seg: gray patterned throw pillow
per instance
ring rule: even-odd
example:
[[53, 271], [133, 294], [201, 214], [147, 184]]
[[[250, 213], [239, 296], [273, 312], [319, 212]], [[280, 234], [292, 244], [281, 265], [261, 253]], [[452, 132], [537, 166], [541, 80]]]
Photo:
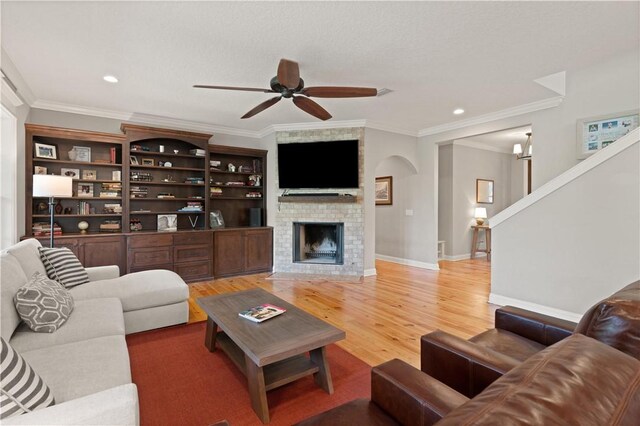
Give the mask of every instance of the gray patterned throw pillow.
[[19, 288], [14, 297], [14, 301], [16, 309], [22, 320], [28, 325], [30, 329], [36, 332], [41, 332], [52, 333], [62, 326], [66, 322], [74, 308], [74, 301], [69, 291], [57, 282], [48, 278], [40, 273], [35, 273], [25, 285]]
[[54, 405], [54, 398], [48, 386], [23, 358], [1, 337], [0, 359], [1, 369], [0, 404], [0, 419], [4, 419], [39, 409]]
[[48, 277], [56, 281], [65, 287], [70, 288], [77, 285], [88, 283], [90, 280], [87, 272], [73, 252], [67, 248], [49, 248], [39, 247], [40, 256], [43, 263]]

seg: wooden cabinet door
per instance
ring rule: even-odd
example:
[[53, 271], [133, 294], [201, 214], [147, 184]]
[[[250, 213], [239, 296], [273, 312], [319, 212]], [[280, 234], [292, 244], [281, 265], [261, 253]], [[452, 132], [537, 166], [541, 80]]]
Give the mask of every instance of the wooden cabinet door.
[[119, 266], [121, 274], [125, 273], [124, 262], [124, 258], [125, 250], [123, 237], [102, 237], [98, 238], [86, 238], [81, 241], [84, 260], [83, 266], [90, 267], [111, 265], [115, 265]]
[[241, 230], [235, 230], [233, 231], [220, 231], [214, 232], [214, 277], [237, 274], [243, 272], [244, 268], [244, 232]]
[[249, 230], [245, 231], [245, 272], [267, 271], [272, 269], [272, 229]]
[[[87, 266], [84, 262], [81, 250], [80, 251], [80, 246], [77, 239], [54, 239], [54, 247], [59, 248], [67, 248], [71, 250], [76, 256], [83, 265], [83, 266]], [[45, 247], [49, 247], [49, 239], [45, 240], [40, 240], [41, 244]]]
[[128, 256], [128, 268], [130, 272], [134, 270], [161, 269], [168, 269], [173, 270], [173, 249], [170, 245], [166, 247], [154, 247], [129, 249]]

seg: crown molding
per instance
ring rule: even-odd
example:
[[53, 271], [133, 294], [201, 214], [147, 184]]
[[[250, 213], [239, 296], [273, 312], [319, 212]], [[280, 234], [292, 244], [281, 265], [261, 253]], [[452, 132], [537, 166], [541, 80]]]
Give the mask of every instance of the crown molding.
[[455, 140], [451, 143], [456, 146], [462, 146], [477, 149], [495, 152], [505, 154], [512, 154], [512, 152], [506, 149], [502, 149], [498, 147], [483, 143], [474, 141], [471, 139], [469, 140]]
[[428, 136], [475, 125], [481, 124], [511, 117], [542, 110], [556, 107], [561, 104], [564, 98], [562, 95], [555, 97], [529, 103], [474, 117], [467, 119], [423, 129], [418, 132], [418, 137]]
[[380, 123], [374, 122], [366, 119], [366, 127], [372, 129], [393, 133], [398, 134], [404, 135], [412, 137], [418, 137], [418, 131], [412, 131], [405, 129], [398, 128]]
[[155, 126], [208, 133], [215, 133], [254, 138], [260, 138], [260, 132], [220, 126], [199, 122], [158, 116], [147, 114], [118, 111], [88, 107], [43, 100], [37, 100], [30, 105], [34, 108], [77, 114], [93, 116]]
[[279, 124], [271, 125], [258, 132], [260, 137], [264, 137], [272, 133], [282, 131], [292, 131], [311, 130], [358, 127], [365, 127], [366, 123], [366, 120], [342, 120], [344, 121], [321, 122], [319, 123], [315, 122], [295, 123]]

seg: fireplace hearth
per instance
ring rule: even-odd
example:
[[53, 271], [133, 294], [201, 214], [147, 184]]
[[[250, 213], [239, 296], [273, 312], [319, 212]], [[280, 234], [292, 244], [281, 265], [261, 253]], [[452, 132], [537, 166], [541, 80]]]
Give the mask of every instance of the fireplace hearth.
[[343, 261], [344, 243], [343, 245], [344, 233], [344, 223], [323, 223], [293, 222], [293, 263], [300, 263], [333, 264], [342, 265]]

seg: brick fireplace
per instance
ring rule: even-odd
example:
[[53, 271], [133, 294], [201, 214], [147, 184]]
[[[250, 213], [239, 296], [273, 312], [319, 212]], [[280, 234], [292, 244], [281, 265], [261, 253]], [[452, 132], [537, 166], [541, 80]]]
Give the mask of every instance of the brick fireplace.
[[[322, 194], [327, 192], [346, 193], [353, 195], [351, 202], [318, 202], [293, 200], [293, 202], [279, 202], [276, 214], [276, 221], [274, 231], [274, 272], [281, 272], [320, 275], [341, 275], [362, 276], [364, 272], [364, 208], [363, 204], [364, 184], [364, 128], [344, 128], [342, 129], [331, 129], [276, 132], [276, 143], [285, 143], [359, 139], [359, 188], [352, 190], [321, 190], [305, 189], [297, 192]], [[297, 259], [294, 252], [300, 251], [304, 252], [308, 241], [303, 237], [304, 243], [301, 248], [300, 234], [296, 240], [296, 228], [295, 224], [302, 225], [305, 233], [310, 229], [316, 228], [311, 234], [326, 226], [339, 224], [334, 244], [338, 248], [342, 249], [341, 257], [332, 254], [333, 246], [322, 237], [322, 241], [309, 242], [309, 249], [315, 244], [316, 251], [311, 250], [307, 253], [299, 253]], [[331, 171], [331, 164], [314, 164], [313, 159], [301, 160], [309, 162], [309, 172]]]

